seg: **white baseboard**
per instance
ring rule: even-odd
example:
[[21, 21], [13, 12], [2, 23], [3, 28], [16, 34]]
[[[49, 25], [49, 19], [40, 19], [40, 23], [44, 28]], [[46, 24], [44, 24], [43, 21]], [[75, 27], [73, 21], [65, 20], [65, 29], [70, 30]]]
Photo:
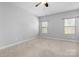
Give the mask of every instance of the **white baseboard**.
[[79, 41], [78, 40], [74, 40], [70, 39], [68, 41], [68, 39], [56, 38], [44, 36], [38, 38], [42, 39], [41, 38], [49, 39], [60, 40], [66, 41], [75, 42], [79, 43]]
[[33, 39], [35, 39], [35, 37], [33, 38], [31, 38], [27, 40], [23, 40], [10, 44], [0, 47], [0, 51], [2, 49], [8, 48], [13, 46], [18, 45], [22, 43], [27, 42]]

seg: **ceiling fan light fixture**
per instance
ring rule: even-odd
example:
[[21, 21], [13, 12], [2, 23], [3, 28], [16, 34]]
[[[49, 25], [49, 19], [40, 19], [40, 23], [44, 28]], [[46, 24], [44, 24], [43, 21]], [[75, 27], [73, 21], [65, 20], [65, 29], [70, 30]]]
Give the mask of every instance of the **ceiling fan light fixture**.
[[45, 7], [49, 7], [48, 6], [47, 0], [41, 0], [38, 4], [34, 5], [37, 7], [41, 4], [45, 5]]
[[48, 0], [41, 0], [42, 4], [45, 4], [47, 1]]

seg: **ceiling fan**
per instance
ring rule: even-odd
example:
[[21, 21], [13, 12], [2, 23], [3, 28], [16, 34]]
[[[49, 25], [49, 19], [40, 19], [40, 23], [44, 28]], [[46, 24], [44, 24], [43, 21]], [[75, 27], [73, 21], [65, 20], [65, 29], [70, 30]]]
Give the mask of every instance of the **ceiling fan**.
[[45, 5], [45, 7], [48, 7], [48, 3], [47, 0], [40, 0], [42, 1], [38, 3], [34, 6], [37, 7], [41, 4]]

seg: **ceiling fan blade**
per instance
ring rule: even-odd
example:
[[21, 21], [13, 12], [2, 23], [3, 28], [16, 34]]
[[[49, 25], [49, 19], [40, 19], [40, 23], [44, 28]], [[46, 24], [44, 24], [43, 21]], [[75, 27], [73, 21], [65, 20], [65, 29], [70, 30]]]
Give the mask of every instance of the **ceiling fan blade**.
[[40, 1], [39, 3], [34, 6], [38, 7], [41, 3]]
[[48, 7], [48, 3], [47, 2], [44, 4], [47, 8]]

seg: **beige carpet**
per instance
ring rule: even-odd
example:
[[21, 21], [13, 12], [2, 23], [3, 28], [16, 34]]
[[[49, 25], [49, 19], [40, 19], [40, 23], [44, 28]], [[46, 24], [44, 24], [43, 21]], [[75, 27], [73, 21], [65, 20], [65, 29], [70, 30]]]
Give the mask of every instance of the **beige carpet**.
[[75, 42], [64, 41], [62, 40], [58, 40], [44, 39], [34, 39], [32, 40], [27, 42], [14, 46], [13, 46], [9, 48], [3, 49], [5, 50], [0, 50], [0, 56], [7, 57], [47, 57], [60, 56], [64, 56], [62, 57], [67, 56], [79, 56], [79, 43]]

